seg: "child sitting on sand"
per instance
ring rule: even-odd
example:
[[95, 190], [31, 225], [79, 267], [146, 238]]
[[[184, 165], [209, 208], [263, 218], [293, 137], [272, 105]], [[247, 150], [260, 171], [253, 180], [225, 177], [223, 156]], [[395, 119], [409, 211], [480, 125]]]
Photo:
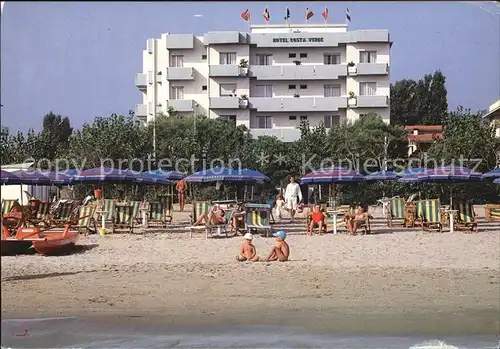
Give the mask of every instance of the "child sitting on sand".
[[271, 250], [268, 256], [264, 260], [265, 262], [274, 261], [279, 261], [284, 262], [289, 260], [289, 256], [290, 252], [289, 245], [285, 242], [286, 237], [286, 233], [284, 231], [280, 231], [272, 235], [276, 238], [276, 244]]
[[252, 261], [254, 262], [259, 260], [259, 257], [257, 255], [255, 246], [252, 243], [253, 237], [251, 233], [246, 233], [244, 236], [242, 246], [241, 246], [239, 255], [236, 259], [241, 262], [244, 261]]

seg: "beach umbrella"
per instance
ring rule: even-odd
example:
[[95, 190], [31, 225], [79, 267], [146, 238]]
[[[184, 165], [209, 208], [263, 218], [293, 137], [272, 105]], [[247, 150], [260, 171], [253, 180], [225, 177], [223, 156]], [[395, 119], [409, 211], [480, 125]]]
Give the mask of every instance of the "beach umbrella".
[[183, 179], [185, 176], [184, 174], [177, 171], [174, 171], [158, 169], [159, 170], [154, 170], [146, 172], [142, 172], [142, 174], [145, 174], [155, 176], [159, 176], [163, 178], [171, 181], [175, 181]]
[[68, 185], [72, 183], [73, 177], [63, 172], [42, 172], [42, 174], [50, 179], [51, 184], [56, 185]]
[[20, 178], [15, 174], [14, 173], [2, 170], [1, 169], [0, 178], [0, 183], [3, 184], [20, 184]]
[[369, 181], [373, 181], [378, 180], [378, 181], [397, 180], [399, 175], [395, 172], [391, 171], [387, 171], [383, 170], [385, 171], [379, 171], [365, 176], [365, 180]]
[[248, 172], [252, 170], [232, 169], [221, 167], [216, 167], [214, 168], [200, 171], [193, 174], [184, 178], [185, 182], [198, 183], [223, 182], [261, 182], [268, 179], [268, 177], [263, 175], [264, 174], [257, 175], [257, 171], [253, 172]]
[[81, 171], [72, 178], [76, 182], [136, 182], [140, 175], [140, 172], [136, 172], [131, 170], [126, 169], [124, 170], [111, 168], [99, 167]]
[[160, 174], [156, 174], [151, 172], [143, 172], [141, 173], [140, 173], [136, 180], [137, 185], [138, 184], [151, 185], [173, 185], [176, 183], [172, 180], [168, 179]]
[[20, 180], [19, 184], [32, 185], [51, 185], [51, 179], [45, 174], [48, 172], [34, 171], [25, 171], [19, 170], [21, 171], [16, 171], [12, 173], [17, 176]]
[[496, 169], [489, 171], [483, 174], [483, 178], [500, 178], [500, 168], [496, 168]]
[[500, 177], [498, 178], [496, 178], [493, 182], [493, 183], [498, 184], [500, 184]]

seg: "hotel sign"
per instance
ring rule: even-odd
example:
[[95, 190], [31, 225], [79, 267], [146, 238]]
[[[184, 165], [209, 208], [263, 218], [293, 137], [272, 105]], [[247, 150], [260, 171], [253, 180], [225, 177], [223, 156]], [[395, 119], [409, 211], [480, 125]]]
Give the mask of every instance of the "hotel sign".
[[295, 38], [279, 37], [275, 37], [277, 38], [273, 38], [273, 43], [300, 43], [313, 42], [315, 43], [320, 42], [324, 42], [324, 38], [322, 37], [301, 38]]

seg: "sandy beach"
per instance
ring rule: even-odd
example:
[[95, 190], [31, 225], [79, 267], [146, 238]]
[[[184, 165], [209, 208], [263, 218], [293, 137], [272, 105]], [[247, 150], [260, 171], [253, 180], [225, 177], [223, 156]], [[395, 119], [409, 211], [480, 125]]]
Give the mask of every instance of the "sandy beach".
[[[177, 324], [257, 324], [296, 325], [316, 329], [370, 332], [385, 331], [434, 333], [493, 334], [499, 333], [500, 291], [500, 225], [481, 221], [479, 234], [468, 234], [461, 232], [423, 233], [418, 229], [387, 228], [380, 214], [375, 210], [372, 230], [377, 234], [353, 237], [343, 234], [306, 237], [305, 221], [300, 219], [292, 224], [286, 219], [276, 227], [287, 231], [291, 252], [291, 261], [284, 263], [240, 263], [235, 260], [241, 241], [240, 237], [206, 239], [201, 234], [190, 239], [186, 229], [188, 213], [175, 212], [174, 224], [165, 232], [144, 232], [132, 235], [82, 236], [77, 251], [69, 255], [48, 257], [38, 255], [2, 256], [2, 318], [65, 316], [91, 316], [104, 319], [110, 317]], [[275, 241], [271, 238], [255, 236], [254, 243], [260, 256], [264, 256]]]

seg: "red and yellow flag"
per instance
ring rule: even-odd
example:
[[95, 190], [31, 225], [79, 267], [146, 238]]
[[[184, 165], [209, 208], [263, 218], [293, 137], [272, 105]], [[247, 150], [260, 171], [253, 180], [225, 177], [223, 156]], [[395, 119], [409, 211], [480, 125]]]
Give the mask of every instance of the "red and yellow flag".
[[315, 15], [314, 14], [309, 8], [306, 8], [306, 15], [305, 15], [307, 20], [308, 20]]
[[241, 14], [241, 18], [248, 22], [250, 19], [250, 13], [249, 9], [247, 9], [242, 13]]
[[268, 22], [270, 19], [270, 15], [268, 10], [266, 6], [264, 13], [263, 12], [263, 16], [266, 22]]

